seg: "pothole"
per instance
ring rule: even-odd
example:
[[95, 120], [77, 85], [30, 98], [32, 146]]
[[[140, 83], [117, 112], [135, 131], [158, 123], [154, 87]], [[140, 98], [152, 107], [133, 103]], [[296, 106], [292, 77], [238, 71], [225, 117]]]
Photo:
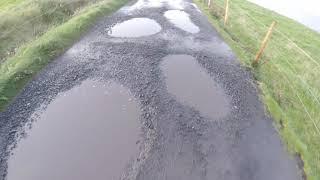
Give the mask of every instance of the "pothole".
[[192, 33], [197, 33], [200, 31], [199, 27], [194, 24], [191, 20], [189, 16], [190, 15], [185, 12], [180, 10], [169, 10], [164, 13], [164, 16], [173, 24], [177, 27], [187, 32]]
[[108, 35], [115, 37], [137, 37], [148, 36], [153, 35], [161, 31], [161, 27], [155, 20], [147, 18], [134, 18], [129, 20], [119, 23], [112, 27], [108, 29]]
[[226, 116], [229, 112], [229, 102], [226, 95], [224, 91], [207, 73], [197, 62], [192, 56], [186, 55], [169, 55], [164, 58], [161, 64], [161, 68], [166, 78], [166, 82], [168, 91], [176, 97], [180, 102], [195, 108], [195, 109], [199, 110], [201, 114], [210, 118], [213, 120]]
[[92, 179], [96, 180], [115, 179], [119, 179], [127, 164], [138, 152], [138, 146], [136, 143], [139, 139], [139, 122], [140, 112], [138, 104], [127, 89], [114, 82], [104, 83], [87, 80], [80, 85], [58, 96], [53, 102], [49, 104], [45, 111], [41, 113], [40, 117], [33, 125], [32, 129], [27, 130], [27, 137], [19, 141], [8, 162], [8, 171], [7, 180], [73, 180], [85, 180]]

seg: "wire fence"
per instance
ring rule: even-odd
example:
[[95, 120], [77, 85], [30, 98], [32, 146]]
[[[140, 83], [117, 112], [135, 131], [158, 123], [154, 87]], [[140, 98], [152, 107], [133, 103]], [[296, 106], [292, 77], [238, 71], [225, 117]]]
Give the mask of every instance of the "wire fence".
[[[276, 37], [271, 39], [266, 50], [265, 51], [262, 60], [270, 62], [271, 66], [276, 66], [279, 73], [289, 76], [288, 78], [290, 83], [291, 84], [299, 86], [303, 85], [303, 88], [299, 87], [293, 88], [293, 91], [298, 94], [299, 90], [302, 90], [303, 96], [310, 96], [312, 101], [314, 102], [316, 106], [320, 107], [319, 94], [319, 86], [313, 82], [315, 75], [320, 75], [319, 70], [314, 66], [320, 67], [320, 63], [307, 52], [285, 34], [276, 28], [274, 32]], [[237, 32], [236, 30], [233, 31], [229, 31], [237, 28], [233, 26], [241, 27], [243, 22], [247, 26], [255, 27], [245, 29], [250, 36], [246, 37], [247, 42], [240, 42], [247, 53], [253, 57], [258, 51], [260, 41], [262, 40], [264, 36], [269, 24], [260, 21], [245, 11], [240, 14], [234, 14], [232, 10], [229, 10], [229, 18], [225, 27], [224, 28], [230, 33], [236, 32], [236, 33], [230, 36], [237, 36]], [[226, 14], [221, 12], [225, 8], [221, 1], [211, 1], [210, 6], [211, 11], [217, 11], [221, 13], [211, 12], [213, 14], [219, 18], [224, 19]], [[317, 131], [320, 138], [320, 132], [318, 126], [319, 122], [319, 118], [315, 118], [314, 122], [314, 127]], [[302, 108], [305, 109], [305, 113], [308, 114], [308, 108]], [[290, 58], [285, 57], [287, 54], [291, 54]], [[301, 101], [301, 105], [305, 107], [303, 101]], [[239, 41], [239, 39], [235, 39], [235, 41]], [[241, 8], [238, 5], [236, 8]], [[286, 47], [281, 45], [286, 44]], [[241, 12], [240, 10], [235, 12]], [[249, 19], [252, 22], [248, 22]], [[265, 67], [261, 67], [262, 70]], [[278, 69], [286, 67], [284, 69]], [[310, 72], [313, 75], [309, 75]], [[310, 102], [306, 103], [310, 105]]]
[[276, 21], [277, 24], [261, 57], [258, 67], [254, 67], [254, 71], [257, 78], [266, 88], [262, 88], [265, 93], [269, 93], [276, 103], [279, 109], [281, 115], [277, 117], [284, 124], [285, 128], [293, 132], [300, 144], [306, 147], [305, 151], [309, 151], [313, 156], [304, 158], [313, 169], [313, 173], [319, 176], [320, 164], [320, 70], [320, 64], [319, 60], [320, 54], [317, 47], [320, 43], [319, 34], [302, 26], [294, 29], [292, 24], [295, 24], [292, 20], [273, 14], [263, 8], [257, 9], [257, 6], [249, 2], [241, 0], [210, 0], [198, 0], [202, 2], [204, 8], [209, 11], [210, 15], [216, 19], [217, 24], [228, 36], [241, 52], [240, 57], [246, 64], [251, 66], [261, 46], [261, 42], [265, 38], [269, 27], [272, 22]]

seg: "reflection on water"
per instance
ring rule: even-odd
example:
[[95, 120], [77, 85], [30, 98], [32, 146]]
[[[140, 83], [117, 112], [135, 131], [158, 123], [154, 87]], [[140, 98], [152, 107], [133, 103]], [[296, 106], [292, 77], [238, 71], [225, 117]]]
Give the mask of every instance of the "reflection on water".
[[277, 12], [288, 17], [293, 19], [319, 32], [320, 32], [320, 1], [318, 0], [305, 0], [300, 2], [296, 1], [288, 0], [248, 0], [250, 1], [264, 7]]
[[139, 151], [136, 143], [139, 138], [139, 121], [140, 111], [138, 105], [127, 89], [113, 82], [107, 84], [88, 80], [67, 92], [58, 96], [47, 108], [41, 115], [39, 119], [33, 124], [33, 128], [27, 132], [28, 137], [19, 142], [17, 148], [13, 150], [14, 155], [10, 156], [7, 180], [112, 180], [119, 179], [126, 165], [134, 155]]
[[166, 82], [168, 91], [178, 98], [179, 101], [197, 109], [205, 116], [209, 117], [213, 120], [226, 116], [229, 112], [229, 102], [226, 95], [223, 90], [207, 73], [197, 62], [192, 56], [186, 55], [169, 55], [163, 59], [161, 66], [162, 71], [163, 71], [166, 78]]
[[119, 37], [136, 37], [147, 36], [155, 34], [161, 31], [161, 26], [154, 20], [147, 18], [135, 18], [119, 23], [112, 27], [108, 29], [108, 33], [110, 36]]
[[197, 33], [200, 31], [199, 27], [194, 24], [191, 20], [189, 16], [190, 15], [185, 12], [180, 10], [168, 10], [170, 11], [166, 11], [164, 15], [169, 21], [177, 27], [187, 32], [192, 33]]

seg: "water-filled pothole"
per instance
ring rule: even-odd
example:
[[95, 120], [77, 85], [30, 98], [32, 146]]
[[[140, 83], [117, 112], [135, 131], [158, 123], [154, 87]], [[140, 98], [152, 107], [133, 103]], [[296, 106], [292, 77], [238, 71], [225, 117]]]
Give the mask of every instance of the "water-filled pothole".
[[166, 82], [168, 91], [176, 97], [181, 102], [193, 107], [198, 110], [205, 116], [209, 117], [213, 120], [226, 116], [229, 112], [229, 101], [224, 91], [207, 73], [197, 62], [192, 56], [186, 55], [169, 55], [163, 59], [163, 61], [161, 64], [161, 68], [166, 78]]
[[32, 129], [27, 131], [28, 136], [18, 142], [18, 146], [14, 150], [8, 162], [8, 171], [7, 180], [85, 180], [92, 179], [96, 180], [115, 179], [119, 179], [127, 164], [138, 153], [138, 146], [136, 143], [139, 139], [139, 120], [140, 112], [138, 104], [127, 89], [114, 82], [104, 83], [87, 80], [80, 85], [63, 94], [59, 95], [53, 102], [49, 104], [45, 111], [41, 113], [40, 117], [33, 125]]
[[197, 33], [200, 31], [199, 27], [194, 24], [191, 20], [189, 16], [190, 15], [185, 12], [180, 10], [169, 10], [164, 13], [164, 16], [172, 23], [177, 27], [187, 32], [192, 33]]
[[119, 23], [108, 29], [108, 35], [115, 37], [139, 37], [152, 35], [157, 33], [161, 31], [161, 27], [155, 20], [147, 18], [135, 18]]

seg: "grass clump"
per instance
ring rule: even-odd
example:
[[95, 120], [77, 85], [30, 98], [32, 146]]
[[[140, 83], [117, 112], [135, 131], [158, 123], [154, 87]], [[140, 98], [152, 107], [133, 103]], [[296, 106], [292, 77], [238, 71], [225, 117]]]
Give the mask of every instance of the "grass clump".
[[103, 16], [112, 12], [124, 5], [129, 0], [76, 0], [72, 1], [62, 0], [26, 0], [0, 12], [0, 74], [0, 110], [4, 110], [5, 108], [32, 77], [57, 56], [61, 54], [86, 32], [88, 29], [97, 18]]
[[[224, 8], [224, 0], [215, 0], [212, 8], [208, 8], [201, 0], [193, 0], [207, 16], [209, 20], [234, 51], [243, 64], [251, 68], [259, 85], [262, 92], [262, 98], [272, 116], [274, 117], [276, 126], [285, 143], [287, 143], [289, 150], [298, 154], [304, 162], [304, 170], [309, 180], [320, 180], [320, 174], [320, 83], [320, 53], [319, 49], [320, 45], [320, 34], [292, 20], [247, 1], [239, 0], [234, 0], [230, 1], [229, 19], [226, 26], [223, 25], [223, 14], [220, 10]], [[251, 64], [269, 27], [273, 21], [277, 22], [276, 28], [258, 67], [252, 68]]]
[[104, 1], [100, 0], [41, 0], [27, 0], [19, 2], [19, 0], [14, 1], [8, 0], [4, 0], [10, 2], [4, 10], [0, 11], [0, 58], [0, 62], [4, 61], [8, 58], [15, 55], [19, 47], [20, 47], [24, 44], [34, 40], [38, 38], [51, 29], [66, 22], [73, 17], [77, 16], [80, 12], [82, 10], [87, 7], [96, 3], [103, 2], [112, 2], [112, 0], [108, 0]]
[[10, 8], [17, 5], [19, 3], [25, 0], [2, 0], [0, 3], [0, 12]]

